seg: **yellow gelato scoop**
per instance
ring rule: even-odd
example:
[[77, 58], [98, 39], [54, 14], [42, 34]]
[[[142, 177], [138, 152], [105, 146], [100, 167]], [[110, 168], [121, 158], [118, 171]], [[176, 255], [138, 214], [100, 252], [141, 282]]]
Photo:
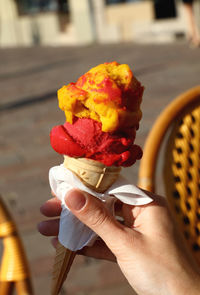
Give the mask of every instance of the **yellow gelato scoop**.
[[119, 64], [116, 62], [111, 62], [98, 65], [87, 72], [87, 73], [80, 77], [76, 83], [71, 83], [58, 90], [59, 107], [65, 112], [66, 117], [66, 121], [72, 124], [74, 116], [80, 118], [89, 118], [102, 123], [102, 131], [107, 132], [113, 132], [123, 130], [130, 127], [137, 126], [142, 116], [140, 106], [144, 88], [138, 80], [134, 76], [128, 65], [124, 64]]

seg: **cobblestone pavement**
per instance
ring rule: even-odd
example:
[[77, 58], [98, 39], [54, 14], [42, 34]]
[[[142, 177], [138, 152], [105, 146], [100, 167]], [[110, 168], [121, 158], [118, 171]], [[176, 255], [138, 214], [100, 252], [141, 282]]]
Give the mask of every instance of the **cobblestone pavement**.
[[[46, 48], [8, 49], [0, 51], [1, 66], [0, 71], [0, 87], [1, 91], [0, 108], [0, 183], [1, 193], [8, 202], [19, 228], [29, 260], [35, 292], [36, 295], [43, 294], [50, 294], [50, 282], [54, 251], [47, 238], [40, 235], [37, 231], [37, 223], [43, 219], [39, 211], [39, 207], [50, 195], [48, 180], [48, 170], [52, 166], [62, 162], [62, 158], [51, 149], [49, 142], [49, 134], [51, 127], [64, 122], [64, 114], [57, 108], [56, 90], [63, 85], [76, 80], [79, 76], [92, 67], [102, 62], [115, 60], [121, 63], [128, 63], [132, 68], [136, 76], [145, 86], [145, 91], [142, 108], [143, 112], [143, 119], [137, 137], [137, 142], [143, 146], [146, 137], [155, 119], [163, 108], [176, 96], [189, 88], [199, 84], [200, 70], [200, 49], [189, 49], [186, 44], [181, 42], [165, 45], [150, 45], [118, 44], [99, 46], [59, 48]], [[69, 277], [62, 290], [62, 294], [79, 295], [88, 295], [135, 294], [132, 290], [115, 264], [95, 260], [82, 257], [77, 257], [70, 273]], [[138, 164], [122, 171], [127, 177], [137, 183]]]

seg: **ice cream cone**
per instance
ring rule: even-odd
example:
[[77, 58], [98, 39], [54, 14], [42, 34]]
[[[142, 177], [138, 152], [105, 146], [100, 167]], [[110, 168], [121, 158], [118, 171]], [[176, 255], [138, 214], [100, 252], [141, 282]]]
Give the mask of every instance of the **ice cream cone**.
[[60, 245], [59, 241], [56, 250], [56, 255], [53, 269], [52, 280], [52, 284], [51, 293], [52, 295], [56, 295], [60, 293], [59, 292], [66, 278], [74, 259], [76, 252], [74, 252], [66, 248], [61, 244]]
[[[90, 159], [82, 158], [72, 158], [64, 155], [64, 166], [68, 169], [72, 171], [86, 186], [92, 189], [97, 192], [102, 193], [106, 191], [116, 180], [122, 168], [113, 166], [108, 167], [101, 163]], [[51, 295], [57, 295], [59, 292], [66, 278], [74, 259], [76, 252], [70, 251], [72, 250], [67, 249], [59, 243], [57, 247], [55, 261], [53, 271], [52, 291]]]
[[121, 170], [121, 167], [112, 166], [108, 167], [103, 164], [103, 163], [89, 159], [83, 158], [73, 158], [66, 156], [64, 156], [64, 166], [68, 169], [75, 173], [78, 178], [88, 187], [97, 192], [103, 193], [104, 192], [114, 183], [118, 176]]

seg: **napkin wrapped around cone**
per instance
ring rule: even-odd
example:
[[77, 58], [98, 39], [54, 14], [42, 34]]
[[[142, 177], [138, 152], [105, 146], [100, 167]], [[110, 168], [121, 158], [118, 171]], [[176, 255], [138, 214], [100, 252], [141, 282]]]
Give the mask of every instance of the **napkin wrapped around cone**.
[[[64, 156], [64, 160], [63, 167], [68, 169], [74, 173], [78, 177], [82, 183], [88, 187], [96, 192], [102, 193], [115, 182], [120, 172], [121, 168], [115, 166], [107, 167], [103, 164], [99, 162], [88, 159], [81, 158], [79, 159], [71, 158], [67, 156]], [[56, 250], [56, 254], [53, 271], [52, 282], [52, 295], [58, 294], [66, 278], [75, 257], [76, 252], [69, 249], [58, 243]], [[74, 227], [75, 224], [73, 216], [71, 216], [71, 221]], [[94, 233], [90, 232], [91, 236], [88, 240], [92, 240], [93, 235], [95, 239]], [[76, 248], [80, 244], [80, 238], [77, 243]], [[78, 226], [77, 226], [75, 231], [78, 231]], [[79, 230], [83, 234], [84, 230]], [[73, 235], [72, 238], [73, 241]]]

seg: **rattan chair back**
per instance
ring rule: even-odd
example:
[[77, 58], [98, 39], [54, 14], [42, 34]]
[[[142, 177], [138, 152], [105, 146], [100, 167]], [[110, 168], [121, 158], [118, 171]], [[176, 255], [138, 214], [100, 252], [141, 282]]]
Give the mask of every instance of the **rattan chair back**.
[[33, 293], [30, 277], [30, 274], [27, 260], [23, 245], [18, 233], [16, 225], [2, 197], [0, 195], [0, 238], [3, 242], [3, 252], [0, 265], [0, 295], [9, 295], [13, 294], [15, 289], [16, 289], [18, 295], [32, 295]]
[[143, 188], [155, 192], [156, 190], [155, 179], [159, 153], [161, 146], [164, 141], [166, 132], [168, 136], [162, 159], [163, 165], [163, 177], [165, 189], [165, 193], [176, 221], [180, 229], [184, 234], [186, 241], [196, 259], [200, 264], [200, 86], [188, 90], [182, 94], [169, 104], [165, 110], [161, 114], [156, 121], [148, 137], [145, 145], [143, 158], [140, 165], [138, 185]]

